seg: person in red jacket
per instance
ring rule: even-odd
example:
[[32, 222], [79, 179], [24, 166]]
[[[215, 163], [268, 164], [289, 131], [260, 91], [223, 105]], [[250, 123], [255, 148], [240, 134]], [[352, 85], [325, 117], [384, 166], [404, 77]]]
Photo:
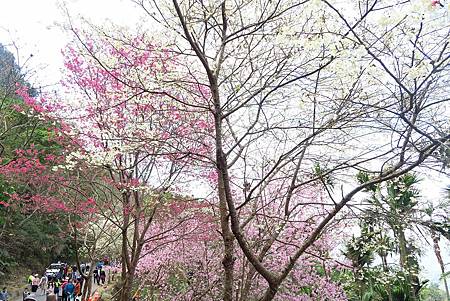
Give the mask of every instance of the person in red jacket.
[[75, 285], [75, 292], [74, 294], [75, 298], [81, 295], [81, 285], [79, 281], [77, 280], [76, 279], [74, 283]]
[[60, 288], [62, 292], [62, 301], [66, 301], [67, 300], [67, 296], [65, 291], [65, 287], [68, 283], [68, 278], [65, 278], [62, 284], [61, 283], [61, 288]]

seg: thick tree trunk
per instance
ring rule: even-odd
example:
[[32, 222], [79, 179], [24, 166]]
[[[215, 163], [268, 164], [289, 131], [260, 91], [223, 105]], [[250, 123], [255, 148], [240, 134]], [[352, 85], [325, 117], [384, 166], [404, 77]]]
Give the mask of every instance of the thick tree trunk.
[[[224, 282], [223, 301], [233, 301], [234, 271], [234, 237], [229, 224], [229, 212], [227, 203], [224, 179], [222, 170], [227, 167], [217, 164], [218, 172], [218, 194], [219, 198], [220, 220], [223, 243], [224, 243], [224, 256], [222, 262], [224, 269]], [[220, 111], [220, 103], [217, 90], [215, 90], [216, 120], [215, 119], [216, 135], [216, 158], [218, 162], [223, 152], [222, 145], [222, 123]]]
[[91, 275], [89, 272], [88, 277], [85, 278], [83, 285], [82, 297], [81, 300], [83, 301], [88, 300], [89, 296], [90, 298], [92, 287], [92, 273]]
[[220, 164], [223, 151], [223, 137], [222, 128], [223, 108], [221, 107], [219, 89], [218, 79], [221, 65], [223, 61], [224, 50], [226, 45], [226, 39], [228, 22], [226, 17], [225, 2], [224, 0], [221, 5], [222, 17], [222, 43], [218, 52], [215, 66], [215, 70], [210, 68], [206, 54], [202, 50], [192, 36], [182, 11], [177, 0], [173, 0], [173, 4], [178, 17], [181, 24], [187, 40], [203, 66], [207, 75], [214, 105], [215, 132], [216, 152], [216, 160], [219, 184], [218, 191], [221, 228], [224, 245], [224, 256], [222, 262], [224, 269], [224, 282], [223, 301], [232, 301], [233, 297], [234, 267], [234, 236], [231, 230], [229, 219], [229, 212], [227, 196], [225, 179], [223, 175], [228, 167]]
[[261, 300], [262, 301], [269, 301], [273, 300], [278, 290], [280, 284], [275, 284], [277, 285], [273, 285], [268, 288], [265, 293]]
[[[262, 247], [258, 256], [258, 260], [262, 262], [268, 252], [283, 230], [286, 225], [285, 221], [280, 228], [271, 236], [269, 240], [266, 241]], [[254, 266], [250, 264], [250, 268], [245, 280], [245, 283], [241, 293], [241, 298], [239, 300], [244, 301], [248, 300], [248, 296], [250, 292], [253, 282], [253, 278], [257, 272]], [[287, 219], [288, 215], [286, 215]]]
[[[129, 223], [130, 221], [130, 214], [124, 214], [124, 218], [122, 236], [122, 275], [119, 299], [121, 301], [128, 301], [132, 300], [132, 293], [136, 270], [145, 241], [145, 235], [150, 226], [153, 219], [153, 215], [149, 217], [148, 221], [141, 228], [141, 220], [137, 217], [140, 217], [143, 211], [141, 203], [141, 197], [138, 192], [134, 192], [133, 195], [135, 213], [131, 216], [134, 220], [131, 227]], [[130, 194], [123, 197], [126, 205], [130, 204]]]
[[129, 272], [125, 277], [124, 282], [123, 280], [122, 290], [120, 296], [120, 301], [129, 301], [132, 299], [131, 296], [132, 286], [134, 278], [134, 272]]

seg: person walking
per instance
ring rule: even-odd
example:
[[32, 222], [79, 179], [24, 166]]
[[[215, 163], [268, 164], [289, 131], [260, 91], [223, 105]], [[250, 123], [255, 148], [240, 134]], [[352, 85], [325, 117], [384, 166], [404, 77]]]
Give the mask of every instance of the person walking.
[[5, 286], [2, 291], [0, 293], [0, 301], [8, 301], [8, 295], [9, 297], [7, 290], [7, 289]]
[[106, 277], [106, 273], [104, 269], [100, 269], [99, 273], [99, 277], [103, 285], [105, 284]]
[[73, 269], [72, 271], [72, 266], [68, 266], [67, 269], [66, 273], [66, 277], [69, 277], [69, 279], [72, 279], [73, 273], [72, 275]]
[[32, 293], [36, 293], [38, 289], [40, 283], [40, 279], [38, 274], [35, 274], [32, 279], [31, 284], [31, 291]]
[[81, 276], [77, 279], [80, 284], [81, 289], [83, 289], [84, 278]]
[[47, 287], [48, 281], [48, 279], [46, 275], [44, 273], [43, 275], [40, 279], [39, 286], [43, 293], [41, 294], [44, 295], [45, 295]]
[[65, 291], [65, 287], [68, 283], [68, 278], [64, 278], [64, 280], [62, 282], [60, 289], [60, 293], [63, 301], [66, 301], [67, 300], [67, 296]]
[[79, 296], [81, 296], [81, 284], [77, 279], [75, 282], [75, 288], [74, 295], [76, 299]]
[[49, 289], [53, 289], [54, 275], [49, 275], [47, 276], [48, 280], [48, 283], [47, 288]]
[[55, 281], [57, 279], [61, 281], [61, 280], [63, 277], [63, 273], [61, 270], [57, 272], [55, 276]]
[[69, 301], [74, 301], [74, 296], [75, 286], [72, 282], [72, 280], [68, 280], [70, 281], [65, 285], [64, 290], [64, 292], [66, 296], [66, 300]]
[[96, 269], [95, 268], [93, 272], [94, 284], [95, 284], [99, 285], [100, 283], [100, 279], [99, 275], [98, 271], [99, 272], [97, 268]]
[[56, 284], [55, 282], [55, 286], [54, 291], [57, 296], [58, 301], [62, 301], [63, 297], [63, 291], [61, 285], [62, 287], [62, 283], [60, 279], [58, 279]]
[[60, 279], [56, 278], [54, 281], [53, 286], [53, 293], [58, 297], [60, 295], [60, 291], [61, 283]]

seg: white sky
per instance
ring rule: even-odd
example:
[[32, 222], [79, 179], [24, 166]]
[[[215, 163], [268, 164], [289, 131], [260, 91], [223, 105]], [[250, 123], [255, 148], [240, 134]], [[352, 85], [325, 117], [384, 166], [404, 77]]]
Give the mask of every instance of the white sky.
[[76, 18], [79, 14], [95, 23], [100, 24], [109, 19], [122, 26], [132, 26], [139, 21], [139, 12], [129, 0], [69, 0], [65, 1], [59, 0], [3, 0], [0, 12], [0, 43], [9, 44], [13, 40], [19, 49], [19, 56], [22, 57], [22, 63], [30, 54], [34, 54], [30, 64], [30, 69], [39, 70], [38, 74], [39, 82], [46, 85], [59, 82], [59, 71], [62, 66], [61, 50], [68, 41], [68, 36], [57, 26], [66, 20], [62, 7], [66, 5], [71, 16]]
[[[59, 71], [62, 67], [62, 61], [61, 50], [68, 41], [68, 36], [61, 31], [56, 24], [64, 21], [65, 17], [61, 7], [64, 1], [60, 0], [3, 0], [0, 12], [0, 43], [7, 44], [13, 41], [19, 48], [19, 55], [23, 58], [27, 58], [32, 52], [33, 56], [29, 69], [37, 70], [37, 76], [35, 80], [43, 85], [55, 84], [59, 82]], [[142, 13], [128, 0], [67, 0], [66, 4], [70, 13], [74, 17], [81, 15], [91, 20], [99, 25], [108, 19], [122, 26], [133, 26], [141, 21]], [[424, 194], [428, 198], [434, 199], [438, 198], [445, 183], [442, 177], [436, 176], [424, 180], [422, 184]], [[428, 250], [422, 264], [425, 270], [425, 274], [436, 282], [440, 273], [433, 251]], [[448, 248], [444, 253], [449, 254]]]

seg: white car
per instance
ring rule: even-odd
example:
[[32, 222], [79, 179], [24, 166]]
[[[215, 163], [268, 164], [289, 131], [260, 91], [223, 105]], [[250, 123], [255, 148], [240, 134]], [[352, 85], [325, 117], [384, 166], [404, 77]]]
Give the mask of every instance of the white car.
[[47, 276], [53, 277], [57, 275], [61, 268], [64, 268], [64, 264], [62, 263], [53, 263], [46, 269], [45, 274]]

